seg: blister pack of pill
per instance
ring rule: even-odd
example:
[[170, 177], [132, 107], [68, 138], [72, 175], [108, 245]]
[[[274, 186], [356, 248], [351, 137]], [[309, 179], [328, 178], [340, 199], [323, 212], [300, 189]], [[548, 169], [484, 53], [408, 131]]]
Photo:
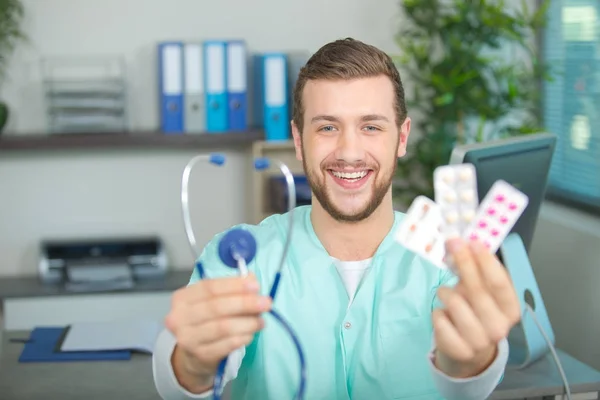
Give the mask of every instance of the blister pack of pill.
[[434, 173], [434, 191], [435, 201], [423, 196], [417, 197], [410, 206], [395, 235], [396, 241], [438, 267], [454, 269], [453, 261], [446, 256], [445, 243], [450, 237], [459, 237], [471, 241], [476, 240], [481, 242], [494, 254], [500, 246], [528, 205], [528, 197], [523, 193], [505, 181], [499, 180], [493, 185], [479, 204], [476, 175], [474, 166], [470, 164], [461, 164], [438, 167]]
[[500, 246], [528, 205], [528, 197], [513, 186], [502, 180], [499, 180], [494, 183], [481, 203], [473, 220], [464, 233], [463, 238], [467, 240], [477, 240], [484, 244], [492, 253], [496, 253]]
[[395, 240], [406, 248], [418, 254], [440, 268], [445, 268], [443, 261], [445, 253], [445, 239], [442, 232], [443, 222], [440, 206], [430, 199], [424, 196], [418, 196], [413, 202], [407, 211], [400, 225], [395, 233]]
[[434, 190], [435, 202], [440, 205], [442, 216], [444, 220], [443, 231], [446, 238], [457, 237], [462, 237], [466, 229], [474, 219], [478, 206], [479, 202], [477, 190], [477, 184], [475, 167], [471, 164], [461, 164], [455, 165], [439, 166], [434, 172]]

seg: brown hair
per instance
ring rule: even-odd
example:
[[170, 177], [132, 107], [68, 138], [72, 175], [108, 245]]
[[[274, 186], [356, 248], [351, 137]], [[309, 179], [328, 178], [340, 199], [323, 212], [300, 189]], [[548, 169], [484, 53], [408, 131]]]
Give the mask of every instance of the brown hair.
[[325, 45], [312, 55], [300, 72], [293, 93], [293, 109], [292, 118], [299, 131], [303, 132], [303, 124], [304, 110], [302, 101], [303, 89], [308, 80], [346, 80], [384, 75], [390, 78], [393, 84], [395, 93], [395, 106], [398, 127], [403, 123], [407, 115], [403, 86], [400, 75], [391, 58], [384, 52], [373, 46], [351, 38], [347, 38], [334, 41]]

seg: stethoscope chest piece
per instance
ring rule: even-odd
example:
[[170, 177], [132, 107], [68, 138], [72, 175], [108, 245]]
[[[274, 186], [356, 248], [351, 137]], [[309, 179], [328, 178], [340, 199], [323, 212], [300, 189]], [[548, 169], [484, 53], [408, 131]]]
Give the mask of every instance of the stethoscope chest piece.
[[224, 264], [232, 268], [238, 268], [239, 265], [238, 260], [240, 258], [244, 259], [245, 263], [248, 264], [254, 259], [256, 253], [257, 245], [256, 241], [253, 235], [246, 230], [237, 228], [228, 231], [219, 242], [218, 253], [220, 258]]

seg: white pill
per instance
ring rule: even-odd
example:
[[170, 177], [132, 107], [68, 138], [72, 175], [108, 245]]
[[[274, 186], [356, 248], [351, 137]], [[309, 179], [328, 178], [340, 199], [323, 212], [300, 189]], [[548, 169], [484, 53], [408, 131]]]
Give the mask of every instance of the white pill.
[[473, 219], [475, 214], [473, 210], [464, 210], [462, 213], [462, 217], [463, 221], [467, 222], [471, 222]]
[[463, 190], [460, 196], [462, 201], [469, 202], [473, 201], [474, 197], [474, 195], [473, 190]]
[[444, 199], [447, 201], [445, 202], [451, 203], [456, 201], [457, 197], [454, 191], [449, 191], [445, 194]]
[[457, 222], [459, 216], [457, 215], [459, 214], [454, 211], [451, 211], [445, 214], [447, 215], [445, 216], [446, 220], [449, 224], [453, 224]]
[[471, 169], [467, 168], [462, 169], [459, 174], [459, 179], [463, 181], [465, 181], [470, 180], [472, 176], [472, 172]]
[[445, 173], [442, 178], [442, 179], [445, 183], [450, 184], [454, 181], [453, 176], [451, 173]]

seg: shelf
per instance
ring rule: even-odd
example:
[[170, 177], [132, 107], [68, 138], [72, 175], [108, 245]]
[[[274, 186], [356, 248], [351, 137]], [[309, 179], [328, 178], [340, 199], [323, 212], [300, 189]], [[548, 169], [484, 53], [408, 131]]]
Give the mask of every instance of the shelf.
[[188, 270], [172, 269], [167, 272], [165, 276], [160, 278], [152, 278], [136, 280], [134, 285], [131, 289], [117, 290], [107, 290], [87, 292], [68, 291], [63, 283], [49, 284], [43, 284], [38, 276], [26, 276], [0, 277], [0, 299], [45, 297], [52, 296], [82, 295], [91, 294], [118, 293], [138, 293], [162, 291], [174, 291], [187, 284], [192, 271]]
[[167, 134], [159, 132], [87, 133], [41, 134], [0, 134], [0, 152], [13, 151], [45, 150], [92, 149], [104, 148], [109, 149], [137, 148], [142, 149], [163, 149], [224, 148], [251, 147], [253, 143], [264, 139], [264, 134], [262, 130], [251, 130], [240, 132], [181, 134]]

